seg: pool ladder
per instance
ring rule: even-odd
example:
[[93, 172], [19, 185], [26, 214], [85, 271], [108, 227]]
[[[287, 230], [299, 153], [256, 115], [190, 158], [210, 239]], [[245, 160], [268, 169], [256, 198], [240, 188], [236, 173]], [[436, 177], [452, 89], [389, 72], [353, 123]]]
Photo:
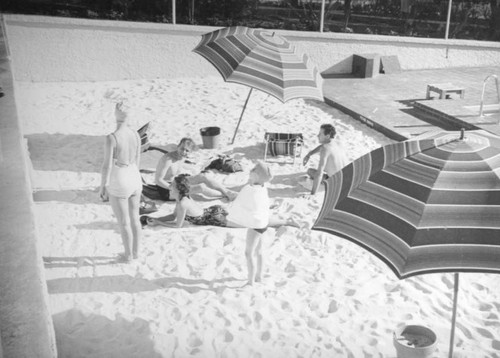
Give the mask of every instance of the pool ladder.
[[497, 94], [498, 103], [500, 104], [500, 90], [498, 76], [494, 74], [490, 74], [492, 75], [488, 75], [483, 82], [483, 86], [482, 90], [480, 106], [479, 116], [482, 117], [484, 116], [483, 111], [484, 99], [485, 89], [487, 81], [491, 78], [493, 78], [495, 79]]

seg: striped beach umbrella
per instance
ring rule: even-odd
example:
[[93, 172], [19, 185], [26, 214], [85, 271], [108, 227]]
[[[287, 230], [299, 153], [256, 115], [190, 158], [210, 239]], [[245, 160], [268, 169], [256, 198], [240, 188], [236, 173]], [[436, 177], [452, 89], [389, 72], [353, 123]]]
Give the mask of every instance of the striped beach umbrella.
[[193, 50], [208, 60], [220, 73], [226, 81], [247, 85], [251, 88], [240, 116], [232, 142], [234, 143], [234, 139], [253, 88], [263, 91], [277, 98], [283, 102], [296, 98], [309, 98], [323, 101], [322, 78], [319, 71], [313, 64], [306, 54], [301, 54], [294, 45], [272, 31], [260, 29], [254, 29], [241, 26], [220, 29], [203, 35], [201, 41]]
[[393, 144], [377, 149], [348, 165], [326, 181], [325, 200], [313, 229], [330, 233], [352, 241], [375, 255], [388, 265], [399, 278], [428, 273], [445, 272], [455, 272], [455, 288], [450, 345], [450, 358], [453, 350], [453, 344], [458, 286], [458, 272], [481, 272], [500, 273], [500, 138], [483, 130], [464, 132], [434, 132], [412, 140]]

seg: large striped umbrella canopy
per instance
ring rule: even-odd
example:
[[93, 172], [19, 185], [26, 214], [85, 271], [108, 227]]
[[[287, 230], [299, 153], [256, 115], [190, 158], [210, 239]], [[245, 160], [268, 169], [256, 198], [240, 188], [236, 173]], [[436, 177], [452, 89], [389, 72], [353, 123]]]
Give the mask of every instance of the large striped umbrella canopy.
[[[428, 134], [423, 137], [382, 147], [354, 161], [326, 181], [326, 190], [324, 203], [313, 228], [345, 238], [361, 246], [377, 256], [390, 267], [399, 278], [434, 272], [455, 272], [455, 290], [458, 290], [458, 272], [500, 272], [500, 138], [483, 130], [464, 132], [441, 132]], [[451, 349], [456, 311], [456, 298], [455, 294], [452, 330]]]
[[[296, 98], [310, 98], [323, 101], [322, 78], [319, 71], [306, 54], [301, 54], [294, 45], [272, 31], [261, 29], [254, 29], [241, 26], [220, 29], [203, 35], [201, 41], [193, 50], [208, 60], [221, 74], [225, 81], [239, 83], [265, 92], [277, 98], [283, 102]], [[251, 93], [251, 89], [241, 115], [240, 121]]]

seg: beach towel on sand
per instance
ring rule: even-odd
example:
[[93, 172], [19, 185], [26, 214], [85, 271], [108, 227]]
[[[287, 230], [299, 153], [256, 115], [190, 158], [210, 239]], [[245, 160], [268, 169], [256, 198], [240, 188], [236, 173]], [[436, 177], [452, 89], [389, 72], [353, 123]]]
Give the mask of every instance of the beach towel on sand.
[[204, 170], [205, 171], [213, 169], [226, 173], [232, 173], [244, 171], [240, 163], [234, 159], [226, 155], [219, 155], [217, 159], [213, 160]]

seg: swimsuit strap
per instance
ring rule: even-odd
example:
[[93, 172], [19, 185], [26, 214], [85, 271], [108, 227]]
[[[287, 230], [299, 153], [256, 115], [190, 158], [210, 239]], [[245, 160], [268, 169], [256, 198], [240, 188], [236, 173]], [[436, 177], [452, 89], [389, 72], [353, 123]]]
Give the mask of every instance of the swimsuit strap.
[[118, 142], [116, 137], [114, 133], [111, 133], [111, 137], [112, 135], [115, 141], [115, 147], [113, 149], [113, 159], [117, 160], [117, 153], [118, 145], [117, 147]]

